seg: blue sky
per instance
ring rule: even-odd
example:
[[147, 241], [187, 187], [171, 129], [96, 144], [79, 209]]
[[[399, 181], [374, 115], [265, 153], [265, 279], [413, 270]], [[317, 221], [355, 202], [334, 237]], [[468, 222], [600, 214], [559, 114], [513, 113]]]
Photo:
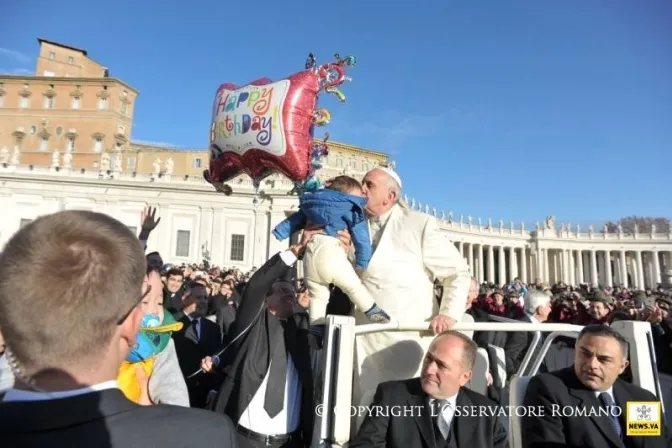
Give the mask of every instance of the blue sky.
[[148, 2], [118, 0], [104, 8], [82, 0], [52, 2], [13, 2], [3, 7], [4, 18], [0, 33], [0, 70], [7, 72], [34, 69], [38, 36], [87, 49], [91, 57], [109, 67], [112, 74], [140, 90], [132, 139], [168, 143], [183, 147], [206, 147], [211, 106], [217, 87], [224, 82], [242, 84], [264, 76], [277, 80], [301, 70], [309, 51], [325, 62], [335, 53], [357, 55], [358, 65], [348, 73], [354, 80], [342, 87], [348, 102], [342, 105], [329, 96], [320, 99], [333, 115], [328, 130], [334, 139], [389, 153], [395, 161], [407, 194], [437, 208], [486, 218], [532, 222], [554, 214], [557, 222], [587, 223], [633, 215], [672, 217], [669, 171], [672, 166], [672, 3], [667, 0], [449, 0], [405, 2], [355, 1], [324, 2], [259, 0], [250, 5], [207, 0]]

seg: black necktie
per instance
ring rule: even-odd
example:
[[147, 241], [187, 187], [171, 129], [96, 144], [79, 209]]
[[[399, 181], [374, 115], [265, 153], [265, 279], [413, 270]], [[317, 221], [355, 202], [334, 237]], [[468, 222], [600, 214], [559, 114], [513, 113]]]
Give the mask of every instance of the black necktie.
[[604, 392], [599, 395], [600, 401], [605, 408], [607, 408], [609, 416], [610, 423], [613, 428], [620, 439], [622, 436], [622, 429], [619, 421], [614, 412], [612, 408], [616, 406], [615, 405], [609, 393]]
[[200, 337], [198, 329], [199, 324], [199, 320], [200, 319], [196, 318], [192, 320], [192, 325], [193, 329], [196, 339], [197, 343], [200, 339]]
[[284, 407], [285, 387], [287, 371], [287, 355], [284, 340], [277, 341], [271, 361], [270, 369], [265, 398], [264, 408], [271, 418], [275, 417]]
[[186, 335], [191, 339], [197, 344], [200, 339], [198, 333], [198, 319], [191, 319], [191, 323], [187, 329]]

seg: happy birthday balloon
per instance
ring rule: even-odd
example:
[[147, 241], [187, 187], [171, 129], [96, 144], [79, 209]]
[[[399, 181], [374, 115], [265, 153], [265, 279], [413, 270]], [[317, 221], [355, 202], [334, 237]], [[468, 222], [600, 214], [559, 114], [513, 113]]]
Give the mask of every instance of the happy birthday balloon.
[[274, 82], [265, 77], [241, 87], [231, 84], [222, 84], [217, 91], [212, 112], [210, 139], [210, 169], [204, 172], [204, 177], [220, 191], [230, 194], [230, 188], [225, 188], [224, 183], [243, 172], [250, 176], [256, 187], [265, 178], [274, 173], [281, 173], [297, 183], [305, 182], [314, 175], [316, 169], [313, 132], [314, 126], [326, 125], [332, 116], [325, 108], [317, 109], [318, 94], [323, 91], [334, 94], [343, 102], [346, 97], [336, 88], [346, 80], [344, 67], [356, 64], [353, 56], [343, 59], [337, 56], [337, 62], [317, 66], [311, 53], [306, 64], [306, 69], [287, 78]]

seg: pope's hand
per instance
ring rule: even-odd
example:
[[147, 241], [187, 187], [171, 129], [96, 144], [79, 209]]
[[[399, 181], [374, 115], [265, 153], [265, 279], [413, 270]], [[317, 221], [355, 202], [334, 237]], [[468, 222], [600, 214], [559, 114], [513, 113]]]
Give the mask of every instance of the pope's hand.
[[430, 329], [435, 333], [433, 334], [438, 334], [452, 329], [456, 322], [455, 320], [447, 316], [440, 314], [434, 317], [430, 323]]
[[345, 253], [349, 253], [352, 241], [351, 236], [348, 230], [341, 230], [337, 232], [338, 236], [338, 239], [342, 248], [347, 252]]

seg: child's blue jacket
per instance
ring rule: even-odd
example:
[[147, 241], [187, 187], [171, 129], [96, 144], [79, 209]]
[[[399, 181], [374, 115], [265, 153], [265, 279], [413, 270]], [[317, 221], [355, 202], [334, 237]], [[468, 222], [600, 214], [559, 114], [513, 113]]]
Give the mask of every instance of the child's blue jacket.
[[372, 250], [368, 224], [364, 209], [366, 198], [346, 194], [328, 189], [322, 189], [315, 192], [303, 194], [300, 198], [300, 210], [277, 225], [272, 232], [278, 240], [284, 240], [296, 231], [304, 228], [307, 223], [317, 227], [323, 227], [326, 234], [333, 237], [337, 237], [337, 231], [347, 229], [350, 233], [352, 241], [355, 247], [355, 264], [357, 268], [366, 269], [372, 255]]

